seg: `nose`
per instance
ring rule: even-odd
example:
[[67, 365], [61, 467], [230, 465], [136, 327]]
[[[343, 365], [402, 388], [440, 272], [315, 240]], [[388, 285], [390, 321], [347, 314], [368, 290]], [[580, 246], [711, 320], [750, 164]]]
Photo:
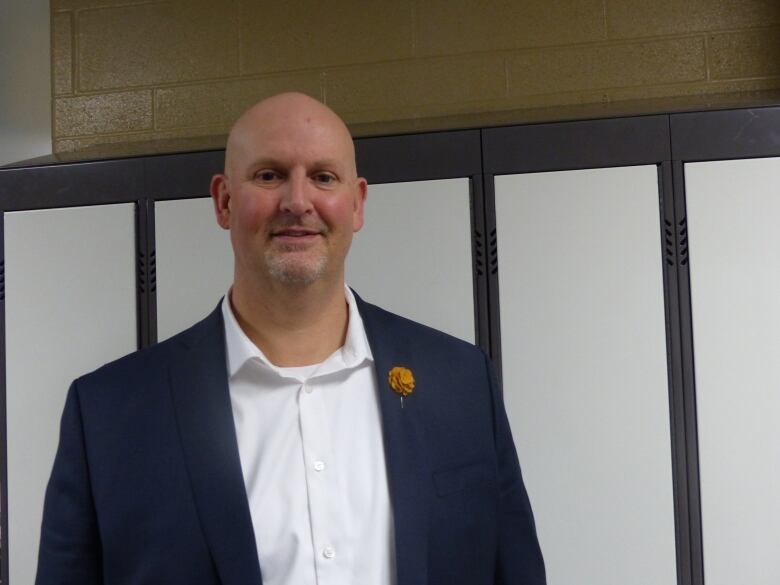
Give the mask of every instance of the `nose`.
[[313, 207], [311, 202], [308, 178], [304, 175], [297, 173], [291, 173], [287, 181], [280, 200], [280, 210], [296, 216], [301, 216], [311, 211]]

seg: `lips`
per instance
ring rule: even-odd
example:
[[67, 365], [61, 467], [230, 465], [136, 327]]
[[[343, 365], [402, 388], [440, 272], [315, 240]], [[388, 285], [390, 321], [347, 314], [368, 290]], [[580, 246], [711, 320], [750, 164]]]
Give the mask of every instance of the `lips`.
[[312, 229], [299, 227], [288, 227], [274, 230], [270, 233], [273, 240], [282, 244], [292, 245], [297, 244], [306, 244], [311, 243], [321, 236], [321, 231]]
[[276, 237], [280, 236], [285, 237], [306, 237], [310, 236], [319, 235], [319, 232], [314, 230], [301, 229], [287, 228], [288, 229], [283, 229], [272, 232], [272, 236]]

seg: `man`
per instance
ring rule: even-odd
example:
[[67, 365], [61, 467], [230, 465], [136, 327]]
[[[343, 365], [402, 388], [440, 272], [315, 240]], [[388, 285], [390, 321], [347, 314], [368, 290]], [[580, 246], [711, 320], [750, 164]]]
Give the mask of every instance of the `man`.
[[229, 231], [235, 255], [234, 285], [212, 315], [176, 337], [108, 365], [74, 382], [69, 392], [62, 423], [60, 444], [46, 497], [37, 584], [238, 584], [292, 585], [535, 584], [544, 583], [544, 567], [499, 388], [485, 355], [470, 345], [367, 304], [344, 285], [344, 263], [353, 233], [362, 227], [367, 182], [356, 174], [353, 142], [343, 122], [326, 106], [302, 94], [282, 94], [256, 104], [236, 122], [228, 138], [224, 172], [210, 184], [218, 224]]

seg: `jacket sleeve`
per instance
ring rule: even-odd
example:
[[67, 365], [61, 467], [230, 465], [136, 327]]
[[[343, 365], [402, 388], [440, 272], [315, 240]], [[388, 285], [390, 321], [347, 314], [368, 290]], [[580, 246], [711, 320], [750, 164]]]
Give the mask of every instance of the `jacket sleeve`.
[[74, 382], [69, 389], [61, 422], [60, 441], [46, 493], [43, 513], [36, 585], [102, 585], [101, 549], [95, 509], [91, 490], [77, 382]]
[[495, 585], [542, 585], [546, 583], [545, 567], [537, 536], [531, 505], [522, 478], [519, 463], [509, 425], [503, 399], [502, 391], [493, 366], [489, 359], [485, 356], [493, 406], [494, 429], [499, 478], [498, 542]]

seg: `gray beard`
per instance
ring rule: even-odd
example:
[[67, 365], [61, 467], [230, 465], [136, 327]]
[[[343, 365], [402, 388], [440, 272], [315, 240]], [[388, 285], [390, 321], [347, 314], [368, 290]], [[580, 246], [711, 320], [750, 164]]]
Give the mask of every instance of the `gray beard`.
[[266, 262], [270, 276], [279, 282], [286, 284], [303, 285], [308, 285], [313, 283], [319, 279], [324, 275], [326, 269], [327, 259], [323, 256], [310, 261], [302, 262], [296, 261], [292, 258], [286, 257], [282, 255], [266, 252], [265, 256]]

